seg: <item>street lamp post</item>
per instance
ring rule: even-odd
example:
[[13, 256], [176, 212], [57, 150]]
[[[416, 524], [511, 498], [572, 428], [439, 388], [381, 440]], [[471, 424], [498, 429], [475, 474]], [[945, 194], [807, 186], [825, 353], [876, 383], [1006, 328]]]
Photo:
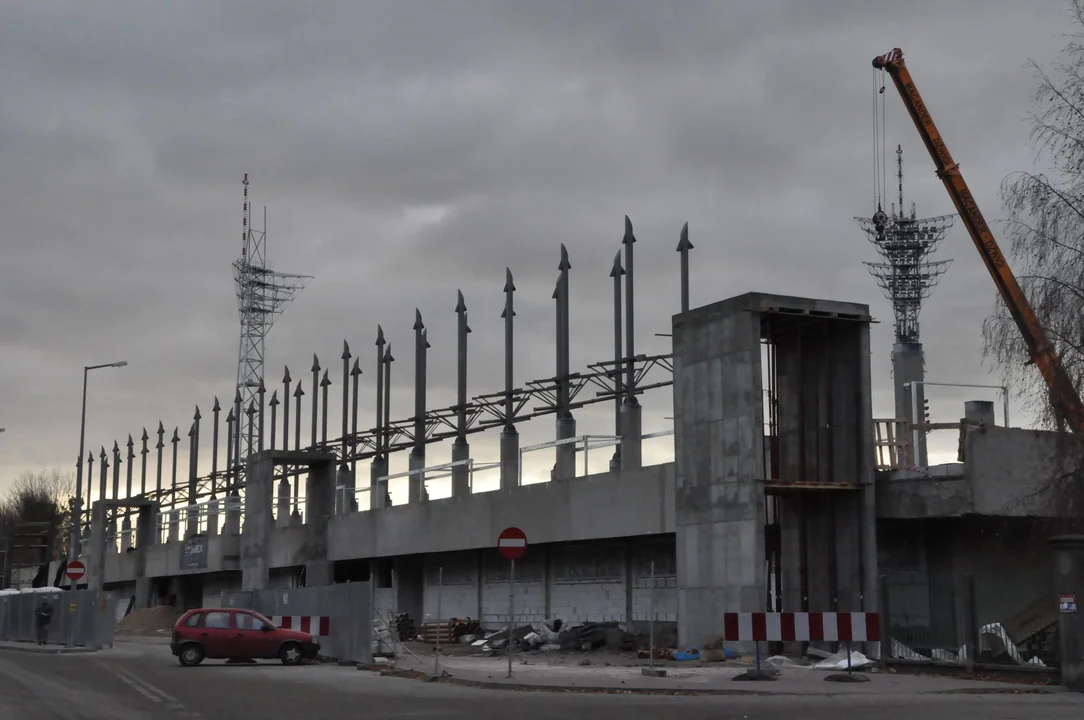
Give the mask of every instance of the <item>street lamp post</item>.
[[69, 551], [68, 555], [70, 561], [77, 558], [81, 534], [82, 494], [83, 460], [85, 437], [87, 385], [89, 371], [104, 368], [117, 368], [126, 366], [128, 361], [119, 361], [117, 362], [84, 367], [84, 378], [82, 396], [81, 425], [80, 432], [79, 453], [77, 461], [76, 486], [76, 494], [72, 517], [72, 525]]

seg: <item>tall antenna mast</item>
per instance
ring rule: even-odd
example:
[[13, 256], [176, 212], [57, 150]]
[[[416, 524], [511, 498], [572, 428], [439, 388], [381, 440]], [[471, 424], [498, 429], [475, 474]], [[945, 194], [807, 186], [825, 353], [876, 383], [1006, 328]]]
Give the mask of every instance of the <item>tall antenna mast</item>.
[[897, 149], [897, 168], [899, 211], [900, 216], [904, 216], [903, 191], [902, 145], [898, 144]]
[[952, 261], [932, 261], [928, 258], [936, 249], [955, 220], [955, 215], [918, 219], [913, 211], [909, 216], [903, 212], [902, 167], [902, 147], [898, 145], [897, 154], [900, 209], [889, 218], [880, 211], [872, 218], [854, 218], [886, 261], [882, 263], [865, 263], [891, 302], [894, 310], [896, 343], [920, 343], [918, 319], [922, 305]]
[[[256, 400], [263, 378], [266, 337], [276, 318], [306, 285], [313, 276], [275, 272], [270, 269], [266, 260], [266, 207], [264, 213], [264, 227], [257, 231], [251, 224], [251, 203], [249, 195], [249, 177], [245, 172], [243, 182], [243, 226], [241, 255], [232, 265], [237, 294], [241, 328], [237, 376], [237, 387], [241, 395], [243, 409]], [[238, 420], [243, 448], [243, 458], [252, 453], [258, 428], [253, 427], [255, 415], [243, 412]]]

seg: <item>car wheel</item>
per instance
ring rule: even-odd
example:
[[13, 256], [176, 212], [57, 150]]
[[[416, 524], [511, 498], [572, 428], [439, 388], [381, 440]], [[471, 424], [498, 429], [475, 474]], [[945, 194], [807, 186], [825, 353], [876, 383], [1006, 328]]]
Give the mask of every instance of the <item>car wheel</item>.
[[300, 664], [303, 658], [303, 654], [301, 646], [297, 643], [293, 642], [288, 642], [281, 647], [279, 655], [281, 662], [285, 665], [296, 665]]
[[178, 653], [178, 658], [181, 665], [187, 667], [193, 667], [199, 665], [203, 660], [205, 656], [201, 646], [194, 644], [189, 644], [181, 647]]

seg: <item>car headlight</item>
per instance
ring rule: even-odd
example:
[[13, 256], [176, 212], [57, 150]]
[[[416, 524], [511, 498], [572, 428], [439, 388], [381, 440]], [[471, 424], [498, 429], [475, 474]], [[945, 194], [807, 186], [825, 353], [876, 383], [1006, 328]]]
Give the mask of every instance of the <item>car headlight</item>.
[[314, 644], [318, 644], [319, 641], [317, 636], [310, 636], [310, 641]]

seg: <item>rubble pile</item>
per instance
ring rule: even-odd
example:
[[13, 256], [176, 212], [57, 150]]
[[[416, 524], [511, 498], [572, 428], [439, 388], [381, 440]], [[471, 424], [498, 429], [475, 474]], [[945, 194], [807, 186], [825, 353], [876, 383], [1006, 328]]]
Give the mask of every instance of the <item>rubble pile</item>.
[[[638, 659], [647, 660], [650, 656], [649, 647], [654, 647], [655, 661], [697, 661], [711, 663], [738, 659], [736, 653], [725, 647], [721, 637], [709, 637], [698, 647], [682, 649], [678, 647], [676, 629], [671, 627], [655, 628], [654, 644], [647, 633], [631, 633], [624, 624], [616, 622], [587, 622], [570, 626], [558, 618], [531, 624], [523, 624], [512, 629], [511, 639], [516, 652], [591, 652], [601, 650], [634, 653]], [[439, 624], [431, 623], [418, 628], [409, 614], [401, 613], [393, 617], [390, 630], [374, 638], [374, 648], [389, 645], [387, 635], [394, 635], [404, 642], [413, 640], [433, 644], [433, 628], [437, 627], [444, 643], [449, 637], [452, 644], [467, 646], [475, 652], [491, 655], [507, 650], [509, 642], [508, 627], [486, 632], [478, 621], [467, 618], [452, 618]]]
[[409, 613], [399, 613], [393, 617], [392, 626], [400, 641], [408, 641], [413, 640], [417, 636], [416, 627], [413, 619]]
[[137, 633], [142, 632], [158, 632], [171, 630], [182, 613], [174, 607], [167, 605], [161, 605], [133, 611], [117, 623], [116, 628], [117, 632]]

